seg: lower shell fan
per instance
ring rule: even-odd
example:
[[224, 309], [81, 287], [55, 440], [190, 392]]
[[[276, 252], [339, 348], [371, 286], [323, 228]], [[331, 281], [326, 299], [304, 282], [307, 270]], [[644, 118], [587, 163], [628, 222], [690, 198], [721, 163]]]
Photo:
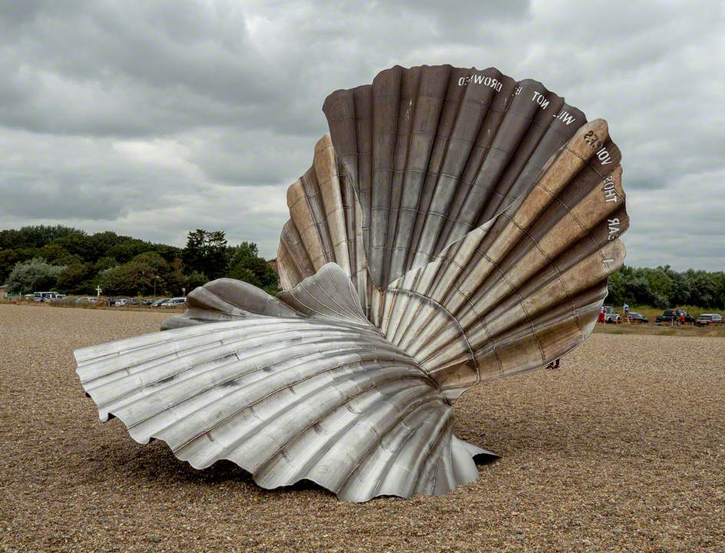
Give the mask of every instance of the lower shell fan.
[[[211, 282], [189, 294], [187, 313], [164, 321], [166, 331], [77, 350], [78, 373], [85, 391], [98, 405], [101, 421], [117, 416], [140, 444], [157, 437], [167, 443], [177, 457], [201, 469], [225, 458], [250, 471], [258, 484], [268, 489], [309, 479], [352, 502], [383, 495], [442, 494], [479, 476], [473, 457], [493, 454], [452, 435], [452, 403], [466, 390], [480, 382], [542, 367], [571, 350], [589, 336], [607, 292], [607, 277], [621, 266], [625, 251], [618, 237], [628, 228], [618, 151], [603, 120], [586, 123], [582, 114], [532, 80], [517, 83], [490, 70], [480, 72], [443, 67], [387, 70], [367, 87], [333, 93], [324, 106], [333, 132], [317, 144], [313, 166], [287, 193], [291, 219], [284, 227], [277, 261], [284, 290], [275, 298], [248, 284], [226, 278]], [[378, 122], [378, 112], [397, 122], [393, 132]], [[566, 131], [561, 112], [580, 123]], [[541, 98], [557, 109], [544, 118]], [[539, 111], [516, 99], [524, 93]], [[426, 124], [434, 138], [426, 142]], [[358, 133], [349, 135], [350, 120]]]

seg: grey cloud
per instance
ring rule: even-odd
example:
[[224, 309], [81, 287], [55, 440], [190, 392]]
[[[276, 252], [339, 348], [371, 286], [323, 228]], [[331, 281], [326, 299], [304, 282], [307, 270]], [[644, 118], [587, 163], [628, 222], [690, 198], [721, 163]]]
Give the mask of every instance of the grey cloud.
[[193, 179], [195, 170], [173, 153], [160, 151], [158, 146], [144, 144], [134, 150], [133, 144], [117, 141], [35, 134], [28, 132], [6, 131], [0, 134], [0, 196], [4, 199], [0, 205], [0, 215], [22, 216], [30, 220], [74, 218], [99, 219], [109, 225], [129, 210], [136, 209], [154, 201], [164, 201], [168, 195], [182, 191], [192, 195], [197, 184]]
[[113, 2], [29, 0], [3, 3], [0, 14], [0, 228], [48, 221], [77, 225], [92, 231], [109, 229], [182, 245], [187, 230], [202, 226], [226, 229], [231, 240], [259, 241], [264, 255], [275, 256], [278, 233], [286, 217], [285, 188], [310, 166], [314, 143], [327, 130], [321, 107], [326, 94], [368, 82], [387, 66], [443, 63], [484, 68], [493, 65], [515, 78], [536, 78], [593, 118], [604, 117], [624, 155], [624, 177], [633, 226], [625, 238], [631, 264], [718, 269], [725, 268], [725, 201], [723, 197], [725, 126], [725, 8], [720, 1], [687, 3], [605, 1], [419, 2], [255, 1]]
[[[202, 130], [189, 137], [189, 142], [193, 145], [191, 159], [204, 173], [209, 180], [234, 186], [245, 185], [271, 185], [294, 182], [311, 164], [311, 148], [316, 140], [300, 140], [298, 136], [281, 135], [266, 131], [234, 131]], [[320, 136], [325, 130], [320, 129]]]

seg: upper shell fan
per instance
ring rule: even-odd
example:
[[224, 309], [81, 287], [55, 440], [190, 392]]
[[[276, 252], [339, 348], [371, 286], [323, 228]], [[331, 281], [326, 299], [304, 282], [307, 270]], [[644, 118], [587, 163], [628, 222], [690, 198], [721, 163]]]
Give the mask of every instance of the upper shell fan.
[[[305, 251], [327, 252], [320, 262], [339, 262], [357, 288], [361, 306], [370, 322], [382, 330], [386, 338], [421, 363], [450, 400], [482, 380], [540, 367], [568, 352], [588, 336], [607, 292], [607, 276], [621, 266], [625, 250], [618, 238], [630, 226], [621, 183], [620, 150], [610, 141], [607, 124], [599, 119], [579, 127], [570, 140], [554, 154], [520, 194], [500, 214], [444, 247], [432, 260], [380, 288], [371, 284], [360, 249], [361, 217], [358, 205], [324, 211], [314, 206], [325, 202], [321, 196], [342, 197], [341, 192], [332, 193], [330, 187], [350, 188], [352, 179], [343, 177], [338, 162], [329, 162], [329, 140], [326, 136], [318, 144], [312, 169], [289, 189], [291, 219], [285, 227], [280, 247], [279, 268], [283, 283], [296, 284], [301, 277], [295, 270], [297, 257], [315, 258]], [[353, 248], [335, 250], [343, 253], [334, 258], [334, 249], [324, 244], [344, 244], [345, 236], [339, 230], [358, 224]], [[296, 250], [288, 246], [286, 235], [292, 230], [304, 236]], [[343, 225], [330, 214], [354, 216]], [[312, 174], [326, 186], [313, 186]], [[318, 152], [327, 152], [323, 163]], [[348, 270], [354, 264], [358, 272]]]
[[585, 115], [538, 82], [529, 79], [517, 82], [492, 67], [482, 71], [444, 66], [404, 68], [397, 66], [379, 73], [372, 84], [335, 92], [326, 99], [323, 110], [328, 120], [333, 145], [345, 172], [358, 194], [362, 210], [362, 232], [370, 273], [376, 285], [382, 288], [411, 269], [428, 263], [447, 246], [490, 219], [528, 189], [549, 158], [586, 122]]

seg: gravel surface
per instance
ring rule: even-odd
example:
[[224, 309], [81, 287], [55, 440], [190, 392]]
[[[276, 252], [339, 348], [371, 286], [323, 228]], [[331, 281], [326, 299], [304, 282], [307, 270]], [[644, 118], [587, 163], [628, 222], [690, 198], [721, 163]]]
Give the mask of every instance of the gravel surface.
[[350, 551], [460, 551], [679, 551], [725, 551], [725, 338], [596, 334], [562, 362], [562, 368], [504, 380], [470, 391], [456, 405], [456, 435], [502, 454], [502, 460], [480, 467], [480, 479], [443, 497], [382, 498], [360, 505], [345, 503], [311, 484], [273, 491], [259, 489], [245, 472], [228, 462], [200, 472], [175, 458], [163, 443], [137, 446], [118, 419], [101, 425], [94, 403], [85, 397], [74, 371], [73, 348], [156, 330], [165, 314], [0, 305], [0, 365], [2, 440], [0, 452], [0, 550], [175, 551]]

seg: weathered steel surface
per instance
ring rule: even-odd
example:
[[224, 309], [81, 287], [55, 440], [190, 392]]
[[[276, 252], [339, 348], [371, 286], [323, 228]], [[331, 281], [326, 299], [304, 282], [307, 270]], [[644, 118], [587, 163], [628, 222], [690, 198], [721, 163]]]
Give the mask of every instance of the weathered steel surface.
[[362, 231], [372, 279], [380, 287], [429, 261], [446, 246], [493, 217], [529, 187], [545, 163], [587, 120], [582, 112], [565, 104], [564, 99], [549, 91], [540, 83], [529, 79], [517, 82], [492, 68], [481, 71], [443, 66], [405, 68], [397, 66], [379, 73], [371, 85], [335, 92], [326, 99], [323, 110], [328, 120], [332, 141], [341, 163], [358, 194], [363, 212]]
[[312, 276], [324, 263], [335, 262], [348, 274], [360, 297], [363, 306], [367, 305], [372, 283], [368, 275], [367, 262], [362, 239], [362, 211], [350, 180], [345, 177], [337, 158], [329, 135], [325, 135], [315, 146], [313, 165], [306, 174], [288, 188], [287, 200], [291, 218], [283, 227], [277, 256], [281, 286], [285, 289], [291, 288], [307, 277]]
[[625, 249], [618, 238], [629, 225], [621, 182], [620, 152], [610, 139], [605, 121], [585, 122], [584, 115], [534, 81], [515, 82], [492, 69], [480, 72], [443, 66], [384, 70], [371, 85], [333, 93], [324, 103], [332, 134], [317, 142], [312, 168], [288, 190], [289, 220], [282, 233], [278, 259], [283, 292], [274, 298], [248, 284], [226, 279], [211, 282], [188, 295], [189, 311], [164, 323], [171, 330], [76, 351], [79, 375], [86, 392], [97, 402], [102, 421], [117, 415], [138, 442], [164, 439], [178, 456], [199, 469], [228, 458], [252, 473], [259, 485], [270, 488], [311, 479], [347, 500], [363, 501], [379, 495], [441, 494], [478, 476], [472, 456], [491, 454], [452, 435], [451, 404], [461, 393], [480, 382], [542, 367], [571, 350], [590, 334], [606, 293], [607, 277], [622, 264]]
[[[98, 405], [102, 421], [113, 415], [125, 423], [132, 437], [142, 444], [155, 437], [166, 442], [178, 457], [202, 469], [221, 459], [229, 459], [252, 473], [259, 485], [270, 488], [308, 479], [332, 490], [345, 500], [362, 501], [381, 494], [401, 495], [443, 493], [478, 476], [472, 455], [489, 453], [452, 436], [451, 404], [413, 358], [389, 342], [365, 319], [347, 275], [335, 264], [329, 264], [294, 289], [282, 294], [284, 301], [297, 308], [298, 317], [257, 316], [233, 295], [244, 290], [231, 284], [218, 290], [222, 295], [207, 303], [228, 312], [233, 320], [156, 333], [77, 351], [78, 371], [86, 391]], [[193, 295], [210, 298], [208, 287], [202, 295], [198, 288]]]

